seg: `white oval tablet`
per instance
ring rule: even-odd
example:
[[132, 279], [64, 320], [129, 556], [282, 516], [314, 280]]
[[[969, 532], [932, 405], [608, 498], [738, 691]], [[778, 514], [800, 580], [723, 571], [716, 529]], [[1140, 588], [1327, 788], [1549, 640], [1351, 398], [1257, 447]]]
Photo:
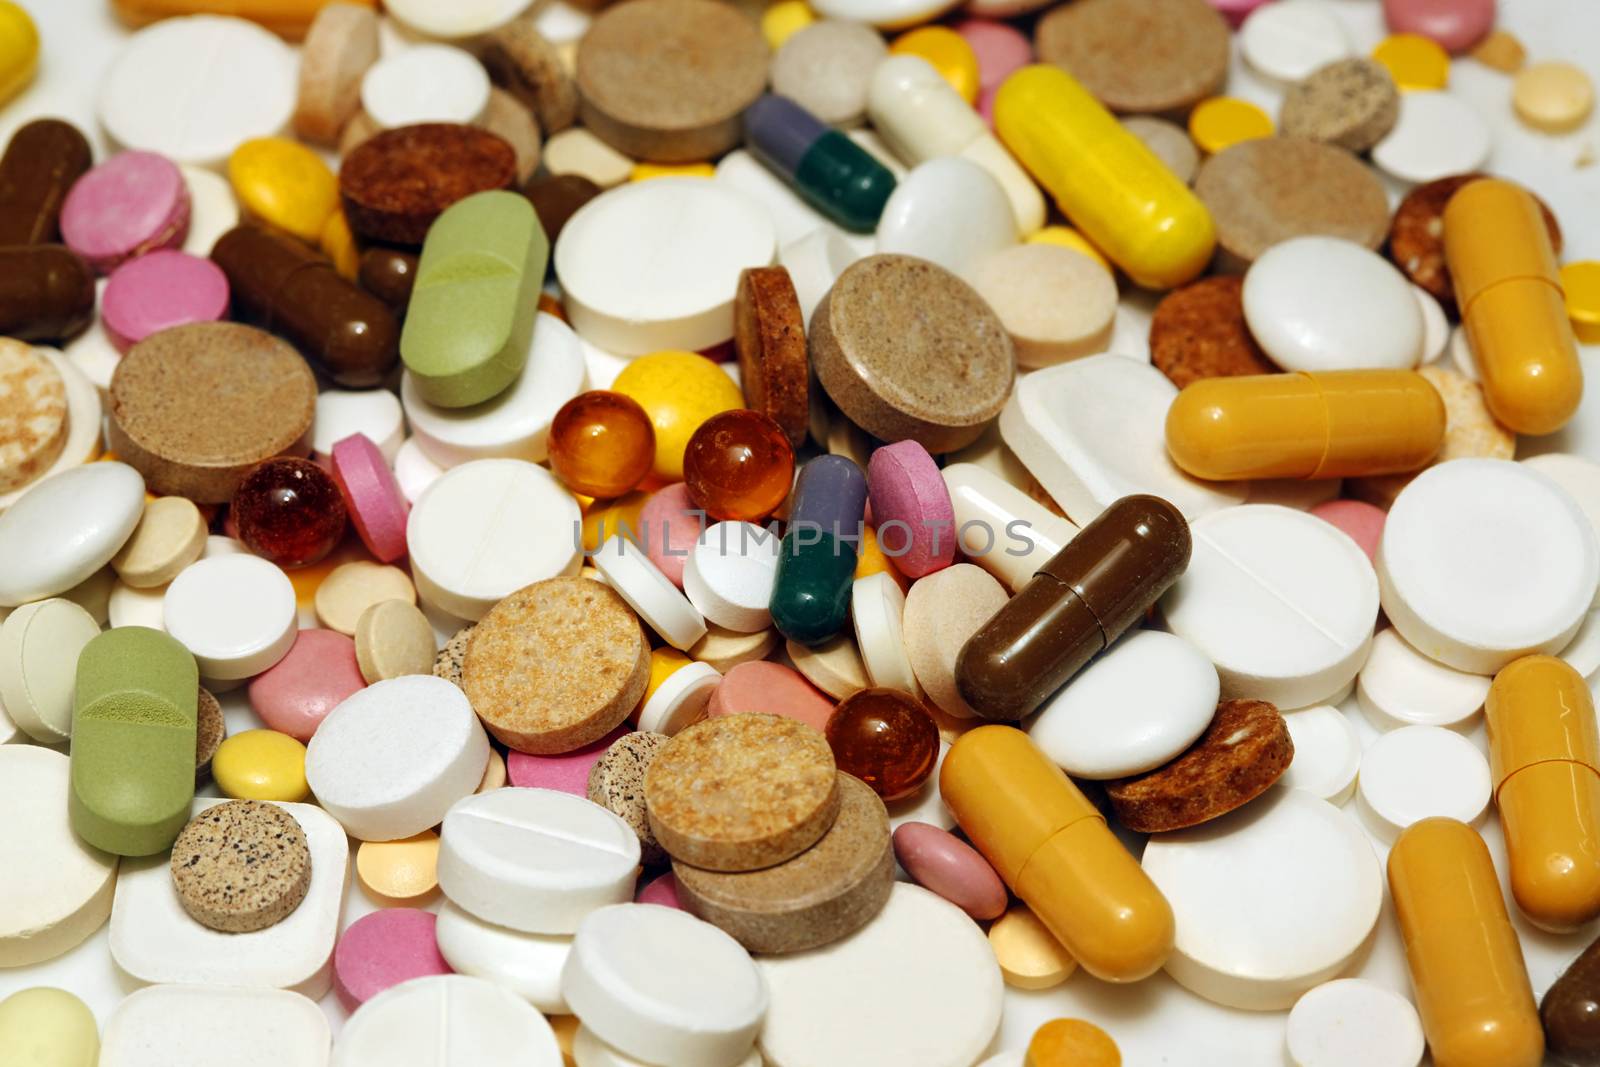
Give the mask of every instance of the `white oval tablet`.
[[841, 233], [825, 227], [815, 229], [782, 245], [778, 254], [779, 263], [789, 271], [802, 314], [802, 321], [808, 323], [817, 305], [843, 271], [862, 256], [860, 251], [849, 243]]
[[1376, 634], [1369, 656], [1358, 677], [1357, 694], [1360, 708], [1376, 730], [1386, 731], [1409, 725], [1454, 726], [1467, 721], [1484, 706], [1493, 677], [1459, 671], [1422, 655], [1391, 626]]
[[1417, 1011], [1406, 997], [1364, 979], [1341, 979], [1322, 984], [1299, 998], [1287, 1018], [1287, 1048], [1292, 1067], [1418, 1067], [1426, 1047]]
[[1383, 875], [1371, 844], [1356, 822], [1331, 805], [1301, 790], [1276, 788], [1245, 807], [1198, 827], [1150, 837], [1141, 865], [1172, 906], [1176, 921], [1176, 946], [1165, 970], [1181, 985], [1214, 1003], [1251, 1010], [1286, 1010], [1304, 992], [1344, 971], [1362, 948], [1378, 919], [1383, 897]]
[[332, 1033], [326, 1016], [315, 1002], [300, 994], [284, 990], [198, 985], [156, 985], [135, 991], [119, 1003], [108, 1020], [101, 1041], [99, 1067], [171, 1067], [175, 1065], [212, 1063], [238, 1067], [327, 1067]]
[[361, 84], [362, 109], [382, 129], [425, 123], [455, 123], [469, 125], [477, 122], [488, 108], [490, 84], [487, 72], [474, 56], [461, 49], [441, 44], [420, 44], [386, 55], [366, 71]]
[[959, 276], [971, 270], [986, 256], [1018, 244], [1017, 222], [1004, 190], [988, 170], [960, 156], [944, 156], [917, 165], [896, 186], [886, 202], [876, 232], [878, 253], [910, 255], [936, 263]]
[[118, 461], [85, 465], [35, 482], [0, 517], [0, 606], [11, 607], [54, 596], [73, 588], [109, 562], [132, 533], [144, 511], [144, 479], [131, 467]]
[[1280, 782], [1288, 787], [1303, 790], [1340, 807], [1348, 800], [1354, 789], [1361, 763], [1362, 752], [1360, 738], [1353, 723], [1339, 708], [1327, 704], [1282, 713], [1294, 747], [1293, 759]]
[[889, 573], [879, 572], [856, 580], [852, 584], [852, 618], [857, 644], [867, 677], [872, 686], [900, 689], [921, 698], [922, 690], [904, 646], [903, 631], [904, 594]]
[[1593, 529], [1577, 504], [1548, 477], [1510, 460], [1464, 459], [1439, 464], [1421, 473], [1404, 488], [1389, 511], [1379, 548], [1377, 566], [1385, 612], [1399, 631], [1419, 652], [1461, 670], [1489, 674], [1525, 654], [1559, 652], [1577, 631], [1594, 600], [1600, 577], [1600, 554]]
[[388, 389], [353, 390], [327, 389], [317, 396], [314, 426], [314, 451], [323, 456], [331, 455], [334, 445], [347, 437], [357, 434], [365, 434], [392, 466], [405, 437], [405, 419], [399, 399]]
[[1437, 726], [1407, 726], [1381, 735], [1363, 754], [1357, 796], [1366, 825], [1382, 839], [1392, 843], [1405, 828], [1425, 818], [1443, 816], [1474, 825], [1489, 804], [1492, 788], [1488, 762], [1476, 746], [1458, 733]]
[[824, 233], [836, 237], [853, 250], [845, 265], [873, 250], [873, 236], [852, 234], [840, 228], [803, 199], [795, 189], [742, 147], [730, 152], [717, 162], [714, 173], [716, 181], [740, 193], [763, 209], [773, 225], [777, 243], [787, 245], [813, 233]]
[[1398, 120], [1392, 129], [1372, 150], [1372, 158], [1379, 168], [1398, 180], [1421, 183], [1452, 175], [1477, 171], [1487, 163], [1492, 145], [1490, 130], [1484, 119], [1472, 105], [1446, 91], [1409, 91], [1401, 94]]
[[1297, 82], [1322, 66], [1352, 54], [1352, 46], [1342, 21], [1334, 11], [1317, 0], [1285, 0], [1256, 8], [1245, 21], [1239, 32], [1239, 45], [1244, 58], [1253, 69], [1267, 78], [1284, 83]]
[[684, 592], [697, 610], [710, 622], [737, 632], [750, 633], [763, 630], [772, 625], [769, 607], [775, 582], [780, 540], [774, 531], [748, 522], [726, 521], [711, 525], [689, 551], [683, 571]]
[[1420, 364], [1428, 364], [1437, 361], [1445, 354], [1451, 335], [1451, 326], [1439, 301], [1430, 293], [1413, 283], [1411, 289], [1421, 311], [1423, 322], [1423, 344]]
[[433, 0], [388, 0], [384, 6], [385, 12], [419, 34], [440, 39], [455, 39], [475, 37], [495, 29], [517, 17], [530, 6], [530, 0], [454, 0], [446, 5]]
[[99, 624], [90, 613], [76, 603], [59, 597], [23, 605], [0, 622], [0, 700], [12, 721], [39, 744], [60, 744], [71, 735], [77, 660], [83, 648], [101, 632]]
[[194, 655], [202, 678], [230, 681], [247, 678], [265, 671], [284, 657], [295, 641], [298, 610], [294, 587], [282, 569], [255, 555], [233, 554], [204, 558], [186, 568], [168, 585], [163, 604], [164, 629]]
[[480, 978], [460, 975], [431, 975], [394, 985], [366, 1002], [347, 1020], [334, 1046], [333, 1067], [485, 1067], [493, 1063], [526, 1067], [562, 1067], [563, 1058], [555, 1035], [544, 1015], [510, 991]]
[[639, 711], [637, 722], [638, 730], [672, 736], [705, 717], [709, 700], [722, 679], [722, 674], [708, 663], [694, 662], [678, 668], [661, 683]]
[[707, 633], [706, 621], [700, 610], [658, 568], [642, 548], [618, 534], [608, 538], [588, 560], [647, 624], [669, 644], [686, 651]]
[[1475, 382], [1479, 380], [1475, 359], [1467, 332], [1464, 326], [1458, 323], [1452, 330], [1449, 345], [1449, 354], [1452, 366], [1465, 377]]
[[424, 452], [415, 437], [408, 437], [400, 447], [394, 461], [394, 474], [403, 494], [411, 505], [415, 505], [429, 486], [444, 473], [444, 468], [440, 466]]
[[[1583, 512], [1600, 542], [1600, 463], [1582, 456], [1559, 452], [1550, 452], [1521, 460], [1523, 464], [1547, 476], [1568, 493]], [[1596, 587], [1596, 606], [1600, 606], [1600, 587]]]
[[[604, 1042], [585, 1026], [580, 1023], [573, 1039], [572, 1058], [577, 1067], [655, 1067]], [[752, 1048], [746, 1057], [737, 1062], [736, 1067], [762, 1067], [762, 1060], [759, 1051]]]
[[199, 257], [208, 257], [217, 239], [239, 224], [241, 216], [240, 208], [229, 181], [214, 171], [184, 164], [180, 169], [190, 195], [190, 212], [188, 229], [184, 240], [183, 251]]
[[445, 899], [438, 908], [435, 935], [440, 953], [455, 972], [487, 979], [516, 993], [542, 1012], [549, 1014], [571, 1014], [560, 989], [561, 971], [571, 950], [572, 938], [565, 935], [543, 935], [526, 933], [483, 921]]

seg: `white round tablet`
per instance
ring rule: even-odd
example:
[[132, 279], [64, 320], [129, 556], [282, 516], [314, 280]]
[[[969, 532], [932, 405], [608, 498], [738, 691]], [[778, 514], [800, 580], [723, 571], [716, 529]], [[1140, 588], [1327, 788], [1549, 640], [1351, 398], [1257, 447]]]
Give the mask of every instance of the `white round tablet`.
[[[1521, 463], [1547, 476], [1568, 493], [1581, 509], [1600, 541], [1600, 463], [1582, 456], [1558, 452], [1552, 452], [1526, 458]], [[1600, 606], [1600, 587], [1597, 587], [1596, 606]]]
[[1418, 651], [1459, 670], [1489, 674], [1524, 654], [1558, 652], [1570, 641], [1593, 603], [1600, 577], [1600, 549], [1588, 520], [1570, 496], [1540, 472], [1509, 460], [1465, 459], [1441, 463], [1423, 472], [1401, 491], [1386, 520], [1377, 560], [1384, 610], [1399, 631]]
[[904, 595], [899, 586], [886, 571], [856, 579], [852, 585], [852, 619], [858, 647], [870, 685], [902, 690], [921, 698], [922, 690], [904, 646], [903, 629]]
[[1600, 668], [1600, 609], [1592, 609], [1586, 616], [1577, 633], [1558, 655], [1580, 674], [1587, 678], [1595, 674]]
[[1357, 694], [1360, 709], [1376, 730], [1386, 731], [1409, 725], [1455, 726], [1474, 716], [1484, 705], [1493, 678], [1488, 676], [1460, 671], [1422, 655], [1390, 626], [1376, 634], [1367, 661], [1358, 677]]
[[131, 467], [118, 461], [84, 465], [35, 482], [9, 509], [0, 514], [0, 606], [11, 607], [57, 595], [73, 588], [109, 562], [132, 533], [144, 513], [144, 479]]
[[1141, 864], [1172, 906], [1176, 921], [1176, 946], [1166, 966], [1168, 974], [1197, 995], [1226, 1006], [1255, 1010], [1285, 1010], [1304, 992], [1344, 971], [1362, 948], [1378, 919], [1383, 897], [1383, 876], [1371, 843], [1355, 821], [1330, 804], [1299, 789], [1275, 788], [1248, 806], [1198, 827], [1151, 837]]
[[129, 39], [101, 81], [97, 108], [100, 121], [110, 139], [125, 148], [156, 152], [178, 163], [217, 168], [245, 140], [276, 135], [287, 127], [297, 100], [298, 59], [295, 52], [273, 33], [245, 19], [208, 15], [164, 19], [138, 31]]
[[1492, 793], [1489, 764], [1477, 747], [1458, 733], [1437, 726], [1408, 726], [1383, 734], [1362, 755], [1357, 800], [1366, 825], [1383, 840], [1393, 842], [1405, 828], [1427, 817], [1444, 816], [1473, 825], [1485, 811]]
[[886, 202], [876, 231], [879, 254], [901, 254], [929, 260], [958, 275], [967, 272], [986, 256], [1018, 244], [1017, 224], [1010, 202], [998, 181], [984, 167], [959, 156], [946, 156], [928, 160], [912, 169], [896, 186]]
[[1322, 984], [1306, 993], [1295, 1004], [1287, 1019], [1287, 1045], [1290, 1062], [1295, 1067], [1418, 1067], [1426, 1047], [1417, 1011], [1408, 998], [1365, 979], [1340, 979]]
[[[585, 1026], [580, 1024], [573, 1039], [572, 1058], [577, 1067], [655, 1067], [606, 1043]], [[734, 1067], [762, 1067], [762, 1060], [759, 1051], [752, 1048], [746, 1057], [740, 1060]]]
[[812, 6], [820, 16], [828, 18], [864, 22], [882, 28], [898, 28], [919, 25], [934, 19], [955, 5], [951, 0], [821, 0]]
[[1285, 786], [1303, 790], [1338, 806], [1348, 800], [1354, 788], [1361, 763], [1361, 742], [1354, 723], [1336, 706], [1318, 705], [1282, 714], [1294, 747], [1293, 760], [1281, 780]]
[[184, 164], [180, 169], [190, 195], [189, 226], [184, 240], [183, 251], [199, 257], [207, 257], [218, 238], [239, 224], [241, 216], [240, 208], [229, 181], [215, 171]]
[[428, 487], [444, 473], [444, 468], [439, 465], [424, 452], [415, 437], [408, 437], [401, 446], [394, 459], [394, 472], [402, 493], [413, 506], [421, 497]]
[[332, 1067], [483, 1067], [490, 1064], [514, 1064], [518, 1067], [562, 1067], [563, 1057], [553, 1030], [543, 1014], [510, 991], [480, 978], [461, 975], [433, 975], [409, 980], [386, 990], [364, 1003], [345, 1023], [333, 1049]]
[[775, 532], [748, 522], [726, 521], [711, 525], [689, 551], [683, 574], [684, 591], [691, 603], [708, 621], [737, 632], [753, 633], [771, 626], [770, 603], [775, 582], [780, 542]]
[[135, 589], [119, 579], [113, 587], [108, 603], [109, 627], [140, 626], [165, 632], [164, 609], [167, 586], [142, 589]]
[[470, 38], [492, 31], [517, 17], [530, 6], [530, 0], [454, 0], [446, 5], [433, 0], [387, 0], [384, 6], [385, 12], [418, 34], [439, 39], [453, 39]]
[[[106, 333], [102, 317], [96, 316], [95, 321], [79, 335], [64, 344], [63, 355], [72, 366], [93, 383], [101, 399], [108, 399], [111, 380], [121, 359], [121, 354]], [[108, 281], [102, 277], [97, 283], [97, 306], [101, 306]], [[69, 415], [68, 430], [69, 436], [76, 425]], [[0, 508], [7, 503], [6, 497], [0, 495]], [[13, 490], [10, 496], [20, 495], [20, 491]]]
[[638, 545], [618, 534], [609, 538], [589, 557], [589, 561], [646, 623], [669, 644], [686, 651], [707, 633], [706, 618], [654, 563]]
[[510, 989], [546, 1014], [571, 1014], [560, 990], [561, 971], [571, 950], [572, 938], [565, 935], [543, 935], [526, 933], [483, 921], [445, 899], [438, 908], [435, 935], [440, 953], [455, 972], [483, 978]]
[[568, 220], [556, 243], [553, 260], [572, 325], [582, 337], [603, 349], [622, 355], [639, 355], [666, 349], [700, 351], [733, 337], [733, 303], [741, 270], [770, 265], [776, 253], [776, 235], [770, 219], [756, 203], [720, 182], [696, 178], [660, 178], [619, 186], [591, 200]]
[[238, 554], [203, 558], [185, 569], [167, 588], [163, 606], [164, 629], [194, 655], [202, 678], [229, 681], [247, 678], [267, 670], [285, 656], [295, 641], [298, 608], [293, 584], [279, 567], [254, 555]]
[[708, 663], [694, 662], [677, 669], [663, 681], [641, 708], [637, 720], [638, 730], [672, 736], [705, 717], [709, 700], [722, 679], [722, 675]]
[[1352, 45], [1343, 23], [1336, 13], [1318, 0], [1284, 0], [1256, 8], [1245, 21], [1239, 32], [1241, 51], [1246, 62], [1256, 71], [1267, 78], [1284, 83], [1297, 82], [1322, 66], [1352, 54]]
[[1438, 299], [1419, 286], [1412, 284], [1411, 288], [1422, 316], [1423, 326], [1423, 337], [1422, 352], [1419, 362], [1423, 364], [1433, 363], [1445, 355], [1451, 336], [1451, 326]]
[[331, 455], [333, 446], [347, 437], [357, 434], [364, 434], [392, 465], [405, 438], [405, 420], [400, 402], [393, 392], [385, 389], [353, 390], [330, 389], [319, 393], [316, 403], [314, 427], [314, 451], [323, 456]]
[[474, 56], [461, 49], [441, 44], [419, 44], [385, 56], [367, 70], [362, 80], [360, 93], [363, 110], [380, 128], [386, 129], [422, 123], [447, 123], [472, 124], [480, 120], [488, 106], [491, 86], [486, 70]]
[[1445, 91], [1418, 91], [1401, 93], [1398, 120], [1390, 132], [1372, 150], [1372, 158], [1379, 168], [1398, 180], [1418, 183], [1481, 169], [1488, 160], [1492, 145], [1489, 127], [1477, 110], [1464, 100]]

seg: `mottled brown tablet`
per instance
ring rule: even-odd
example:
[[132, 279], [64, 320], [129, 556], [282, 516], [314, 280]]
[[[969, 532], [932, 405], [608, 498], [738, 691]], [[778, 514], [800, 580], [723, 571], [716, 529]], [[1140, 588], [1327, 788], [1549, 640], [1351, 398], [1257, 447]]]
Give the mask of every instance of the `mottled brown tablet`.
[[637, 730], [619, 737], [590, 769], [586, 790], [588, 800], [613, 812], [631, 827], [640, 839], [642, 863], [647, 866], [660, 865], [668, 858], [650, 827], [645, 796], [645, 777], [650, 764], [671, 739], [667, 735]]
[[461, 687], [463, 669], [466, 653], [475, 625], [468, 625], [455, 633], [438, 652], [433, 665], [433, 674]]
[[1285, 136], [1300, 137], [1336, 146], [1360, 155], [1375, 145], [1394, 127], [1399, 115], [1399, 92], [1387, 68], [1366, 57], [1350, 57], [1323, 66], [1289, 88], [1281, 105], [1279, 125]]
[[553, 245], [569, 219], [582, 207], [601, 193], [601, 188], [586, 176], [570, 174], [546, 174], [537, 176], [524, 187], [524, 193], [532, 203], [547, 237]]
[[407, 245], [421, 245], [432, 222], [448, 207], [473, 193], [512, 187], [518, 174], [515, 149], [493, 133], [474, 127], [441, 122], [402, 127], [377, 133], [352, 149], [343, 159], [339, 174], [340, 190], [348, 222], [355, 233], [371, 240]]
[[179, 902], [191, 917], [210, 929], [231, 933], [247, 933], [271, 927], [291, 915], [303, 900], [310, 885], [312, 859], [303, 829], [292, 815], [276, 804], [249, 800], [235, 800], [211, 806], [192, 819], [178, 835], [171, 853], [170, 868]]
[[196, 779], [197, 785], [210, 778], [212, 759], [226, 736], [226, 722], [217, 698], [201, 686], [198, 691], [197, 708], [196, 757]]
[[792, 446], [798, 449], [807, 438], [809, 418], [809, 369], [803, 315], [792, 280], [785, 267], [749, 268], [741, 272], [734, 307], [735, 343], [745, 401], [749, 408], [769, 415], [783, 429]]
[[1065, 68], [1110, 110], [1127, 113], [1183, 111], [1221, 90], [1227, 77], [1231, 34], [1223, 17], [1205, 0], [1076, 0], [1056, 7], [1040, 19], [1034, 36], [1039, 60]]
[[532, 112], [546, 136], [572, 126], [579, 105], [576, 86], [556, 47], [537, 30], [539, 12], [521, 16], [492, 32], [484, 40], [480, 57], [492, 80], [514, 96]]
[[1242, 278], [1236, 275], [1219, 275], [1202, 279], [1169, 292], [1158, 304], [1152, 317], [1149, 342], [1153, 365], [1181, 389], [1194, 381], [1214, 377], [1268, 374], [1279, 371], [1255, 341], [1246, 324], [1242, 306]]

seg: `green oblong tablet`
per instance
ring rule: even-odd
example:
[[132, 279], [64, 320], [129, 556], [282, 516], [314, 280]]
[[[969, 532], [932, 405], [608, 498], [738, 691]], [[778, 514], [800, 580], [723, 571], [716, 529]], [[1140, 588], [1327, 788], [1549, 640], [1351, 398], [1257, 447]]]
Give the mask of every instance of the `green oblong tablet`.
[[420, 260], [400, 342], [401, 357], [421, 396], [431, 404], [451, 408], [470, 406], [497, 396], [517, 378], [526, 362], [549, 254], [549, 242], [528, 198], [508, 191], [490, 191], [469, 196], [444, 211], [429, 229]]
[[194, 792], [198, 675], [194, 658], [180, 643], [163, 632], [142, 627], [121, 627], [102, 633], [87, 644], [78, 659], [71, 750], [69, 811], [73, 828], [87, 843], [120, 856], [153, 855], [169, 848], [189, 818]]

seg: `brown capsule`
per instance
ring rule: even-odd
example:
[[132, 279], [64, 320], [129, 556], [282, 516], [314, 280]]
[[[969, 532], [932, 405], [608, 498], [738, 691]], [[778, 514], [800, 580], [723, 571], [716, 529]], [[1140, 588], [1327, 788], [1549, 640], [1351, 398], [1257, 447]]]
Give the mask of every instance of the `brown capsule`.
[[1546, 1038], [1546, 1050], [1557, 1062], [1574, 1067], [1600, 1067], [1600, 939], [1586, 949], [1556, 980], [1546, 993], [1540, 1006], [1540, 1016]]
[[60, 241], [58, 220], [63, 201], [72, 185], [92, 166], [92, 152], [83, 134], [71, 123], [49, 118], [33, 121], [17, 129], [0, 160], [0, 246], [36, 244]]
[[362, 287], [387, 305], [398, 315], [403, 315], [409, 301], [414, 284], [419, 257], [415, 252], [377, 245], [365, 251], [360, 260], [358, 280]]
[[40, 244], [0, 247], [0, 335], [27, 342], [60, 340], [76, 335], [92, 321], [95, 303], [94, 272], [83, 259], [62, 245]]
[[1133, 625], [1186, 569], [1192, 548], [1187, 522], [1173, 504], [1154, 496], [1136, 495], [1117, 500], [1044, 565], [1026, 585], [965, 643], [956, 662], [956, 681], [962, 697], [985, 719], [1016, 722], [1031, 712], [1098, 653]]

